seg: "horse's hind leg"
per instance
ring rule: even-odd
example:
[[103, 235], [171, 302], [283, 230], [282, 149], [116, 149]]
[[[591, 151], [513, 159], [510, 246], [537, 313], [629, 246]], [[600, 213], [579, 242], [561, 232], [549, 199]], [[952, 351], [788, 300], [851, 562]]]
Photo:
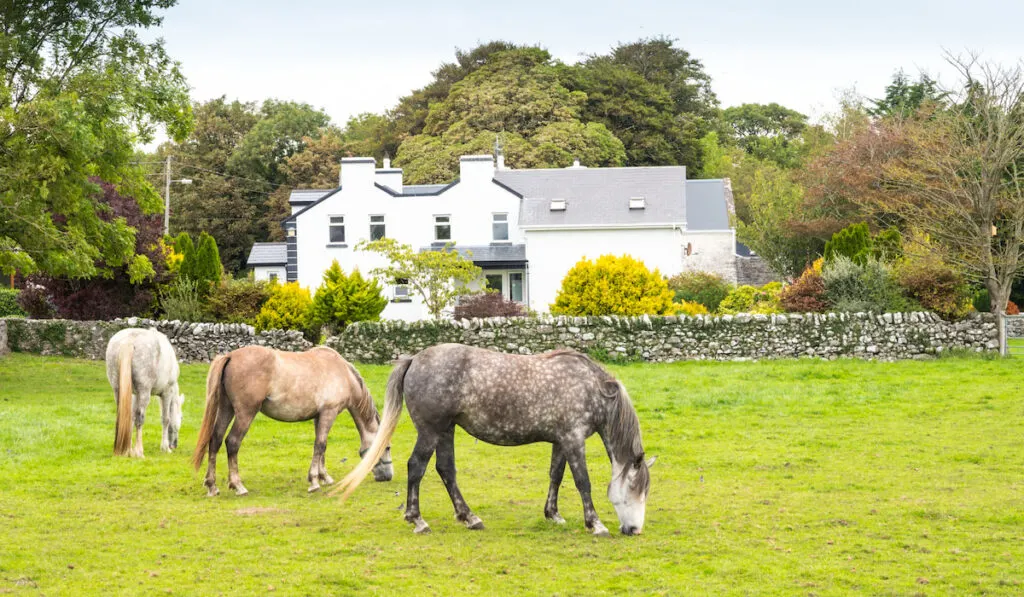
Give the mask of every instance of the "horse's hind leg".
[[454, 447], [454, 427], [441, 435], [437, 445], [435, 467], [446, 487], [455, 510], [456, 519], [463, 523], [470, 529], [479, 530], [484, 528], [482, 520], [472, 513], [457, 486]]
[[219, 491], [216, 485], [216, 459], [228, 428], [231, 423], [234, 416], [234, 411], [227, 398], [222, 398], [220, 404], [215, 426], [213, 430], [208, 448], [208, 466], [205, 481], [204, 483], [208, 491], [208, 497], [212, 497], [218, 495]]
[[546, 518], [558, 524], [565, 524], [564, 518], [560, 516], [557, 505], [559, 489], [563, 479], [566, 463], [566, 457], [558, 443], [553, 443], [550, 471], [550, 483], [548, 495], [545, 505], [544, 512]]
[[315, 425], [316, 435], [312, 460], [308, 475], [309, 486], [308, 491], [312, 493], [319, 490], [321, 481], [327, 485], [333, 484], [333, 479], [328, 475], [325, 464], [325, 454], [328, 435], [339, 412], [321, 412], [315, 419]]
[[170, 402], [171, 398], [162, 395], [159, 397], [161, 406], [161, 422], [162, 430], [161, 451], [168, 452], [172, 452], [169, 435], [170, 413]]
[[419, 506], [419, 487], [430, 459], [434, 451], [438, 441], [437, 435], [431, 432], [425, 432], [421, 431], [418, 436], [416, 444], [408, 462], [408, 487], [405, 520], [415, 525], [414, 532], [419, 533], [429, 532], [429, 525], [421, 518]]
[[255, 409], [251, 412], [243, 412], [235, 411], [235, 420], [225, 441], [228, 459], [229, 477], [229, 488], [233, 489], [239, 496], [245, 495], [249, 492], [243, 485], [239, 474], [237, 457], [240, 445], [252, 422], [258, 409]]

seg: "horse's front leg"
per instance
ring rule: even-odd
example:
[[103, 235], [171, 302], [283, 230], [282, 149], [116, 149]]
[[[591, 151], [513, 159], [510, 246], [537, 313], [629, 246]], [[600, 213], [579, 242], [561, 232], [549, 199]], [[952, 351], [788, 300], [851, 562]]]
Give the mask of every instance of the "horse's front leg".
[[161, 413], [162, 434], [161, 447], [161, 451], [166, 452], [172, 452], [170, 433], [170, 398], [160, 395]]
[[563, 479], [566, 463], [566, 458], [559, 444], [553, 442], [550, 470], [550, 483], [549, 490], [544, 510], [545, 517], [554, 522], [560, 524], [565, 524], [564, 518], [559, 514], [557, 505], [559, 489]]
[[331, 428], [338, 415], [338, 411], [325, 411], [318, 414], [315, 419], [315, 439], [313, 455], [308, 475], [309, 486], [308, 491], [312, 493], [320, 489], [320, 482], [326, 485], [332, 485], [334, 481], [327, 472], [325, 462], [326, 443]]
[[133, 419], [135, 438], [134, 444], [129, 455], [140, 458], [144, 458], [144, 452], [142, 430], [148, 405], [151, 395], [151, 388], [141, 387], [136, 387], [136, 392], [133, 398]]
[[573, 476], [576, 487], [580, 494], [583, 503], [585, 524], [586, 528], [592, 531], [595, 536], [610, 536], [608, 529], [600, 522], [591, 498], [591, 486], [586, 465], [585, 445], [582, 441], [577, 444], [564, 446], [564, 453]]

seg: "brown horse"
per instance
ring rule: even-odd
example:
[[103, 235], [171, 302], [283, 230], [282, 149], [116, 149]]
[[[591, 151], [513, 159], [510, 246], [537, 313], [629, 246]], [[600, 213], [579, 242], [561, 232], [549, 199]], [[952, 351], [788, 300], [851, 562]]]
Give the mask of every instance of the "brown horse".
[[[212, 362], [207, 378], [206, 408], [192, 462], [198, 471], [205, 454], [210, 453], [205, 483], [209, 496], [216, 496], [216, 457], [222, 442], [226, 443], [229, 472], [229, 487], [239, 495], [247, 494], [238, 472], [237, 457], [240, 445], [256, 414], [260, 412], [276, 420], [288, 422], [314, 420], [316, 436], [313, 455], [308, 475], [310, 492], [318, 491], [321, 483], [334, 483], [324, 466], [327, 436], [338, 414], [344, 409], [349, 409], [361, 438], [360, 456], [370, 447], [378, 431], [380, 419], [369, 391], [356, 369], [336, 352], [328, 347], [317, 347], [302, 353], [279, 351], [260, 346], [247, 346], [218, 357]], [[389, 447], [382, 454], [373, 469], [376, 481], [389, 481], [393, 474]], [[233, 418], [235, 424], [227, 432]]]

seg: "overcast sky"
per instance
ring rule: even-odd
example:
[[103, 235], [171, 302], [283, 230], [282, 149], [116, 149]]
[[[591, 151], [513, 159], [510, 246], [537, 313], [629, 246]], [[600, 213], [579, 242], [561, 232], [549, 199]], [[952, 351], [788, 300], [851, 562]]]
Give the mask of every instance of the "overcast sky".
[[1024, 38], [1018, 29], [1024, 21], [1024, 1], [866, 0], [839, 3], [827, 0], [605, 1], [574, 2], [519, 0], [513, 2], [377, 1], [180, 0], [179, 5], [165, 12], [163, 25], [155, 34], [164, 38], [170, 54], [181, 63], [197, 101], [225, 95], [230, 99], [259, 100], [271, 97], [304, 102], [325, 110], [338, 125], [359, 112], [381, 112], [393, 106], [401, 96], [429, 81], [432, 69], [453, 58], [455, 48], [472, 48], [480, 42], [499, 39], [544, 46], [561, 61], [574, 62], [589, 53], [604, 53], [618, 43], [662, 34], [678, 39], [678, 45], [703, 62], [722, 105], [777, 102], [816, 118], [834, 109], [838, 90], [853, 88], [867, 97], [879, 97], [895, 70], [924, 71], [949, 80], [942, 50], [981, 52], [985, 59], [1014, 63], [1024, 55]]

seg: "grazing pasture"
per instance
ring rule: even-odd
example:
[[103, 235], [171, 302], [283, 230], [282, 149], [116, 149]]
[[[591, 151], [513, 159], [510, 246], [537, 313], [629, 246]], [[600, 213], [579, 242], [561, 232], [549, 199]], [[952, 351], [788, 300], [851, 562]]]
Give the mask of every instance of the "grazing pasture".
[[[642, 364], [609, 367], [625, 382], [637, 407], [648, 455], [657, 455], [643, 536], [594, 538], [584, 530], [578, 495], [567, 471], [560, 505], [566, 526], [544, 520], [550, 447], [542, 444], [510, 449], [485, 445], [458, 431], [456, 442], [460, 489], [488, 528], [471, 532], [454, 520], [450, 501], [432, 465], [423, 481], [420, 504], [433, 533], [417, 537], [402, 519], [407, 459], [416, 435], [405, 412], [394, 437], [395, 480], [384, 484], [367, 480], [343, 506], [335, 498], [305, 492], [314, 424], [281, 424], [259, 415], [246, 438], [241, 470], [251, 494], [209, 497], [188, 462], [201, 416], [206, 365], [184, 365], [180, 380], [186, 398], [179, 447], [173, 455], [159, 452], [159, 425], [145, 426], [146, 459], [113, 458], [114, 400], [101, 363], [15, 354], [0, 360], [0, 594], [279, 594], [571, 595], [584, 594], [895, 595], [1020, 595], [1024, 590], [1024, 373], [1020, 360], [945, 359], [931, 362], [869, 363], [860, 361]], [[337, 479], [358, 460], [359, 436], [346, 412], [334, 425], [326, 457]], [[596, 435], [587, 444], [596, 507], [603, 521], [617, 520], [603, 492], [609, 480], [609, 464]], [[380, 406], [389, 366], [359, 367]], [[160, 417], [154, 400], [147, 416]]]

